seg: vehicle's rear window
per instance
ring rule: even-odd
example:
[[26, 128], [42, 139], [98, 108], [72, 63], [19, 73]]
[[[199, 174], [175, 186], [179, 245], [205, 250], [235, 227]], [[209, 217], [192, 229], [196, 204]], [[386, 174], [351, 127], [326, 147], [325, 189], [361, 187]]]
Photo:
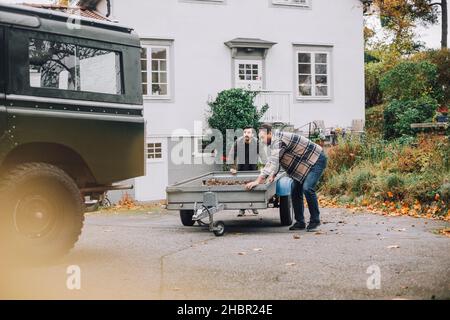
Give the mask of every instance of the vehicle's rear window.
[[121, 55], [119, 52], [81, 46], [73, 44], [37, 39], [30, 39], [29, 46], [29, 78], [31, 87], [92, 92], [108, 94], [122, 94]]

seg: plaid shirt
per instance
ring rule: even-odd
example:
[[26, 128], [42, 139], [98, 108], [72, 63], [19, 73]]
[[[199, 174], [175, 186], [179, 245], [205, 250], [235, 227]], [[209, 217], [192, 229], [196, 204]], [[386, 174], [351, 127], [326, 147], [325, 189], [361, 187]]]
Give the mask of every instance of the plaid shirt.
[[267, 164], [261, 171], [261, 175], [265, 178], [271, 175], [276, 175], [280, 169], [280, 165], [290, 177], [302, 183], [311, 169], [318, 159], [323, 150], [322, 147], [314, 143], [305, 137], [291, 133], [278, 131], [273, 133], [270, 148], [270, 155]]

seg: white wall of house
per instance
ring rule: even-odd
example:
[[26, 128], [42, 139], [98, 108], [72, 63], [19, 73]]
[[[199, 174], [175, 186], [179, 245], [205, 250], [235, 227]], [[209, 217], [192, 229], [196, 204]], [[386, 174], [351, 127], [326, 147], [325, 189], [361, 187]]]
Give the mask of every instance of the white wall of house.
[[[257, 38], [277, 43], [269, 49], [263, 63], [263, 90], [286, 92], [290, 101], [289, 120], [296, 128], [314, 120], [323, 120], [326, 127], [338, 126], [345, 127], [350, 126], [353, 119], [364, 119], [364, 67], [363, 16], [361, 0], [308, 0], [311, 6], [305, 7], [273, 5], [273, 0], [226, 0], [222, 1], [186, 0], [112, 0], [112, 17], [122, 24], [135, 28], [145, 44], [169, 45], [169, 98], [146, 97], [144, 109], [148, 134], [167, 137], [176, 129], [184, 128], [194, 133], [194, 121], [205, 121], [206, 102], [222, 90], [235, 86], [234, 62], [230, 49], [224, 43], [235, 38]], [[311, 99], [306, 97], [298, 98], [297, 80], [298, 75], [297, 54], [298, 50], [328, 52], [328, 82], [330, 97]], [[135, 191], [139, 200], [141, 192]], [[151, 167], [148, 174], [155, 174]], [[142, 197], [149, 201], [152, 196]], [[162, 183], [158, 188], [163, 190]]]
[[332, 96], [330, 100], [314, 101], [293, 99], [292, 123], [298, 126], [314, 120], [324, 120], [326, 126], [350, 126], [352, 119], [364, 119], [363, 16], [360, 0], [311, 0], [311, 8], [306, 8], [272, 5], [272, 0], [226, 0], [222, 2], [205, 1], [159, 0], [146, 1], [142, 0], [113, 0], [113, 16], [122, 23], [134, 27], [140, 36], [145, 39], [173, 39], [171, 74], [173, 78], [172, 96], [171, 100], [145, 100], [145, 116], [148, 122], [148, 130], [153, 134], [170, 134], [174, 128], [185, 128], [193, 131], [194, 120], [203, 120], [208, 97], [214, 96], [218, 91], [232, 87], [233, 82], [231, 50], [223, 43], [237, 37], [265, 39], [277, 43], [268, 52], [265, 62], [265, 89], [275, 91], [290, 91], [295, 97], [295, 77], [294, 44], [322, 45], [332, 45], [331, 62], [331, 84]]

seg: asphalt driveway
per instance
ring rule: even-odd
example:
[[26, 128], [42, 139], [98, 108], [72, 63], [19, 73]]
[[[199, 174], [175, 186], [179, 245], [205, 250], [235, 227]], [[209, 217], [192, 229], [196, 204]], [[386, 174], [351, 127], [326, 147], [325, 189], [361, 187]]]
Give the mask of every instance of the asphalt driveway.
[[[449, 225], [444, 222], [406, 217], [387, 217], [370, 214], [352, 213], [342, 209], [322, 209], [322, 218], [324, 222], [319, 233], [293, 232], [279, 226], [277, 209], [261, 211], [260, 216], [236, 217], [237, 211], [220, 214], [227, 225], [227, 234], [219, 239], [202, 227], [182, 227], [176, 213], [108, 214], [93, 214], [88, 216], [82, 237], [72, 252], [62, 260], [50, 265], [2, 270], [0, 281], [0, 297], [10, 299], [20, 298], [35, 299], [412, 299], [450, 299], [450, 238], [436, 234], [435, 230]], [[80, 267], [79, 290], [68, 290], [68, 266]]]

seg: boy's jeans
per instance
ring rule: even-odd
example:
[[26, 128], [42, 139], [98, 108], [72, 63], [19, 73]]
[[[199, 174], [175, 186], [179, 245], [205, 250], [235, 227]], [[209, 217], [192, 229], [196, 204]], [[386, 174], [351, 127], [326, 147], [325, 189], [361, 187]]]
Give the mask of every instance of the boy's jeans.
[[307, 201], [310, 214], [310, 222], [315, 223], [320, 223], [320, 215], [319, 206], [315, 189], [320, 178], [327, 165], [327, 158], [323, 151], [318, 160], [311, 169], [305, 179], [303, 183], [294, 180], [293, 188], [291, 194], [295, 217], [296, 221], [301, 223], [305, 223], [304, 212], [304, 207], [303, 196], [304, 194]]

